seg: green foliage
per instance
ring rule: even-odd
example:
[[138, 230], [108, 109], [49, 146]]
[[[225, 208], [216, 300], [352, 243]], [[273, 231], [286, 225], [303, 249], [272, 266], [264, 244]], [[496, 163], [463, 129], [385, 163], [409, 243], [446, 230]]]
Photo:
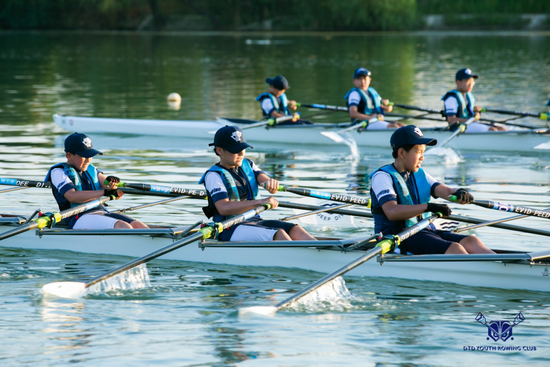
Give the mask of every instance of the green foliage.
[[546, 0], [456, 0], [416, 0], [420, 14], [443, 14], [447, 15], [456, 14], [496, 14], [494, 13], [505, 14], [536, 13], [541, 14], [543, 13], [550, 14], [550, 1]]

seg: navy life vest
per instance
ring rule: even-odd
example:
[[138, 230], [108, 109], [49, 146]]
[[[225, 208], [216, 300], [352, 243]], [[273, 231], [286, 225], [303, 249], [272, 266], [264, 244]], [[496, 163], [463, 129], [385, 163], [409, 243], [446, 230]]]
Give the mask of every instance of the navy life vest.
[[[61, 163], [55, 165], [50, 168], [44, 180], [46, 182], [51, 182], [51, 173], [53, 169], [62, 168], [64, 172], [74, 184], [76, 191], [89, 190], [102, 190], [96, 168], [90, 163], [87, 170], [79, 175], [74, 167], [66, 163]], [[62, 195], [58, 192], [56, 187], [52, 183], [52, 192], [57, 203], [61, 211], [66, 210], [79, 205], [83, 203], [71, 203]], [[78, 215], [76, 215], [65, 219], [65, 221], [68, 225], [71, 229], [77, 219]], [[82, 179], [80, 175], [84, 176], [91, 184], [91, 188], [87, 183], [83, 189]], [[89, 210], [88, 212], [102, 210], [106, 209], [102, 206]], [[80, 213], [82, 216], [84, 213]]]
[[[205, 177], [210, 172], [215, 172], [221, 175], [223, 182], [228, 193], [229, 199], [231, 201], [240, 201], [239, 193], [234, 179], [228, 170], [218, 165], [214, 165], [205, 172], [198, 183], [201, 184], [205, 184]], [[253, 200], [260, 199], [259, 188], [252, 165], [248, 159], [244, 159], [242, 162], [241, 168], [245, 176], [247, 187], [247, 200]], [[212, 199], [208, 193], [208, 207], [204, 209], [205, 213], [209, 218], [212, 217], [215, 222], [220, 222], [233, 216], [223, 216], [218, 212]]]
[[[272, 93], [265, 92], [256, 97], [256, 101], [260, 101], [260, 105], [265, 98], [270, 98], [276, 112], [285, 115], [290, 115], [288, 108], [288, 100], [285, 93], [282, 93], [280, 97], [280, 104], [277, 98]], [[265, 111], [262, 108], [262, 113], [264, 117], [272, 117], [267, 115]]]
[[373, 87], [368, 87], [367, 92], [355, 87], [348, 91], [344, 98], [349, 109], [349, 96], [353, 91], [357, 91], [360, 96], [360, 102], [358, 106], [358, 112], [369, 115], [374, 113], [383, 114], [384, 112], [380, 104], [381, 98], [377, 91]]
[[458, 107], [457, 116], [458, 118], [467, 119], [475, 116], [473, 109], [475, 105], [475, 98], [471, 92], [466, 93], [467, 104], [462, 93], [457, 90], [453, 90], [446, 93], [442, 98], [443, 101], [446, 101], [451, 96], [456, 98], [458, 102]]
[[[383, 171], [391, 175], [393, 183], [393, 187], [397, 195], [397, 203], [401, 205], [411, 205], [428, 203], [431, 195], [431, 187], [426, 177], [425, 171], [421, 168], [416, 172], [411, 173], [409, 180], [413, 180], [413, 184], [416, 189], [416, 195], [418, 202], [414, 202], [407, 185], [401, 174], [397, 171], [393, 165], [389, 164], [380, 168], [370, 175], [371, 179], [374, 174], [379, 171]], [[372, 189], [371, 190], [371, 198], [373, 205], [371, 211], [373, 215], [375, 223], [375, 233], [381, 232], [385, 235], [398, 233], [405, 229], [414, 225], [418, 222], [418, 218], [414, 217], [403, 221], [390, 221], [385, 214], [381, 206], [377, 205], [378, 201]], [[424, 213], [419, 216], [424, 218], [430, 215], [428, 213]]]

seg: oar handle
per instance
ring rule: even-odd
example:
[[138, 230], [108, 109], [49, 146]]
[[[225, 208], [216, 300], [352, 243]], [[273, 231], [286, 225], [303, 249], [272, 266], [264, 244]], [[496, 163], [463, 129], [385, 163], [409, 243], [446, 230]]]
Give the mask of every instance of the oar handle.
[[[511, 212], [525, 215], [548, 219], [550, 219], [550, 212], [543, 210], [536, 209], [525, 207], [517, 206], [510, 204], [506, 203], [483, 200], [478, 200], [476, 201], [472, 201], [471, 204], [490, 209], [501, 211]], [[451, 195], [448, 200], [452, 201], [457, 202], [457, 196]]]

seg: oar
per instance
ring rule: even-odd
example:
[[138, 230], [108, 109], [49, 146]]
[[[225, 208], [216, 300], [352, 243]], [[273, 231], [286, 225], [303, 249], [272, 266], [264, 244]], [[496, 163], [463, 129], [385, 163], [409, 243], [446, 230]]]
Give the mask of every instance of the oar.
[[498, 124], [506, 125], [511, 126], [530, 129], [534, 130], [535, 129], [539, 129], [539, 127], [529, 125], [514, 123], [508, 122], [510, 121], [520, 119], [526, 117], [524, 116], [517, 116], [504, 120], [496, 120], [484, 118], [482, 118], [477, 122], [484, 123], [484, 121], [487, 125]]
[[[510, 217], [492, 221], [488, 221], [483, 223], [457, 228], [453, 230], [453, 232], [458, 233], [469, 230], [480, 228], [485, 226], [489, 226], [510, 221], [525, 218], [530, 216], [526, 215], [518, 215], [516, 216]], [[546, 211], [550, 209], [550, 208], [547, 208]]]
[[513, 115], [528, 116], [535, 117], [539, 118], [543, 120], [547, 120], [550, 118], [549, 117], [548, 113], [534, 113], [521, 111], [517, 111], [498, 109], [488, 108], [484, 108], [480, 111], [483, 112], [489, 112], [502, 114]]
[[439, 144], [435, 147], [429, 150], [433, 150], [435, 148], [440, 148], [447, 144], [447, 143], [460, 134], [464, 132], [465, 132], [467, 127], [470, 123], [475, 122], [475, 118], [471, 118], [466, 121], [461, 123], [460, 123], [456, 130], [446, 139], [440, 144]]
[[122, 213], [126, 212], [133, 211], [149, 207], [161, 204], [169, 203], [171, 202], [180, 200], [190, 198], [189, 196], [178, 196], [180, 197], [176, 197], [168, 199], [157, 201], [152, 203], [135, 206], [127, 208], [120, 209], [115, 211], [112, 211], [112, 213]]
[[274, 306], [259, 306], [239, 309], [238, 313], [241, 316], [250, 313], [254, 313], [268, 315], [273, 315], [278, 311], [310, 293], [336, 278], [343, 275], [353, 269], [378, 255], [383, 254], [391, 250], [394, 245], [398, 245], [403, 241], [427, 227], [436, 219], [442, 215], [437, 213], [432, 216], [421, 221], [397, 235], [385, 239], [377, 243], [375, 247], [365, 253], [365, 254], [334, 272], [324, 277], [290, 297], [279, 303]]
[[175, 242], [165, 247], [146, 255], [132, 261], [106, 273], [98, 276], [87, 282], [57, 282], [44, 285], [42, 289], [43, 293], [65, 298], [78, 298], [84, 296], [87, 288], [123, 272], [185, 246], [195, 241], [211, 238], [221, 232], [225, 229], [253, 217], [262, 212], [271, 208], [270, 204], [265, 204], [224, 221], [220, 223], [212, 223], [202, 228], [196, 233]]
[[378, 118], [373, 118], [369, 120], [364, 120], [351, 126], [337, 131], [325, 132], [321, 132], [321, 134], [330, 139], [338, 143], [344, 142], [344, 139], [340, 134], [344, 133], [348, 131], [360, 128], [364, 128], [368, 127], [369, 124], [378, 121]]
[[[116, 185], [123, 188], [126, 187], [135, 189], [147, 192], [152, 192], [161, 194], [165, 194], [168, 196], [175, 196], [173, 195], [182, 196], [191, 196], [201, 198], [206, 198], [206, 193], [204, 190], [188, 189], [172, 186], [168, 186], [149, 184], [120, 182]], [[110, 182], [106, 180], [104, 184], [108, 186]]]
[[290, 115], [288, 116], [283, 116], [276, 118], [270, 118], [264, 121], [262, 121], [245, 126], [241, 127], [241, 130], [244, 130], [257, 127], [269, 125], [267, 126], [274, 126], [281, 122], [291, 120], [296, 117], [294, 115]]
[[[501, 211], [512, 212], [529, 216], [537, 217], [541, 218], [550, 219], [550, 212], [543, 210], [528, 208], [527, 207], [515, 206], [511, 204], [506, 203], [489, 201], [483, 200], [474, 200], [469, 203], [482, 207], [496, 210]], [[456, 196], [452, 195], [449, 198], [450, 201], [457, 202], [458, 200]]]
[[14, 187], [16, 188], [11, 188], [0, 190], [0, 194], [3, 193], [11, 192], [16, 191], [27, 189], [30, 187]]
[[30, 187], [47, 188], [51, 188], [51, 186], [49, 182], [38, 181], [21, 179], [15, 178], [0, 178], [0, 185], [18, 186], [23, 187]]
[[296, 102], [296, 106], [299, 107], [304, 107], [320, 109], [324, 110], [328, 110], [344, 112], [348, 112], [348, 108], [347, 107], [318, 104], [308, 104]]
[[321, 191], [304, 188], [290, 187], [279, 185], [278, 191], [284, 191], [293, 193], [302, 196], [318, 198], [328, 200], [340, 202], [361, 205], [366, 206], [370, 208], [371, 204], [371, 200], [367, 198], [352, 196]]
[[35, 229], [39, 229], [52, 226], [64, 219], [97, 207], [110, 200], [115, 197], [103, 197], [60, 212], [49, 213], [38, 218], [33, 221], [16, 228], [0, 234], [0, 241], [24, 232]]
[[444, 110], [438, 110], [421, 107], [408, 105], [393, 103], [394, 106], [397, 107], [405, 109], [420, 111], [427, 112], [433, 114], [439, 114], [443, 117], [447, 117]]

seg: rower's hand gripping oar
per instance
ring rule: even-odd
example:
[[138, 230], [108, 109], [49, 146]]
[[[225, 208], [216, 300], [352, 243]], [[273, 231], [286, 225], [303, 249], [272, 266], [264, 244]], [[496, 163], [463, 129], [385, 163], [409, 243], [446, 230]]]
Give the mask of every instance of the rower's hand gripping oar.
[[195, 241], [211, 238], [216, 236], [224, 230], [234, 225], [251, 218], [262, 212], [271, 208], [271, 204], [265, 204], [219, 223], [210, 223], [203, 227], [196, 233], [175, 242], [167, 246], [149, 254], [134, 260], [102, 275], [98, 276], [87, 282], [58, 282], [46, 284], [42, 289], [43, 293], [65, 298], [78, 298], [84, 296], [87, 288], [123, 272], [187, 245]]
[[60, 212], [48, 213], [30, 222], [19, 227], [0, 234], [0, 241], [24, 232], [35, 229], [40, 229], [53, 226], [57, 223], [64, 219], [97, 207], [110, 200], [117, 199], [113, 196], [109, 197], [103, 197]]
[[[536, 209], [512, 205], [507, 203], [497, 202], [482, 200], [474, 200], [469, 203], [482, 207], [495, 210], [502, 211], [511, 212], [541, 218], [550, 219], [550, 212], [544, 210], [540, 210]], [[457, 197], [453, 195], [449, 196], [449, 201], [455, 202], [459, 201]]]
[[267, 315], [273, 315], [278, 311], [310, 293], [336, 278], [348, 272], [376, 256], [385, 253], [389, 251], [406, 239], [426, 228], [436, 219], [442, 216], [439, 212], [421, 221], [397, 235], [389, 236], [381, 241], [373, 248], [357, 259], [334, 272], [324, 277], [290, 297], [279, 303], [274, 306], [262, 306], [243, 308], [238, 311], [239, 317], [251, 313]]

